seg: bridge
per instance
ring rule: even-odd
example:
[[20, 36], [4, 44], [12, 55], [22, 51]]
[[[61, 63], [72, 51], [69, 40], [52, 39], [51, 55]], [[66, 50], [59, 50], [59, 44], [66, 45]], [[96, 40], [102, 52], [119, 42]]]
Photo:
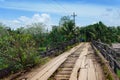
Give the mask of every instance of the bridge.
[[120, 54], [118, 53], [106, 44], [100, 43], [102, 42], [92, 41], [91, 43], [89, 42], [79, 43], [78, 45], [56, 57], [51, 60], [43, 66], [21, 76], [16, 79], [19, 80], [119, 80], [118, 73], [120, 69], [120, 64], [119, 60]]
[[119, 77], [117, 75], [118, 70], [120, 69], [120, 64], [118, 59], [119, 59], [120, 54], [116, 52], [110, 47], [107, 45], [100, 42], [94, 41], [90, 42], [92, 43], [86, 42], [88, 43], [81, 43], [74, 47], [68, 51], [67, 51], [60, 55], [54, 58], [46, 64], [43, 66], [24, 75], [18, 78], [18, 80], [119, 80]]

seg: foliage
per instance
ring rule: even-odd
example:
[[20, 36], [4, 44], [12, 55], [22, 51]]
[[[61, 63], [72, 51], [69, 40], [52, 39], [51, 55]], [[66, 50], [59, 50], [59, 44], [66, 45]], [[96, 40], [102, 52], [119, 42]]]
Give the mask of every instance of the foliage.
[[50, 45], [53, 44], [53, 47], [57, 45], [57, 43], [64, 41], [64, 36], [62, 36], [62, 34], [60, 32], [60, 27], [54, 26], [53, 25], [52, 30], [49, 35], [48, 38], [49, 36], [48, 40], [49, 38], [49, 43]]
[[1, 49], [0, 54], [0, 59], [3, 59], [3, 62], [0, 63], [5, 63], [2, 65], [8, 65], [6, 66], [14, 65], [15, 63], [15, 68], [25, 68], [29, 66], [32, 66], [38, 63], [36, 62], [37, 54], [35, 47], [35, 41], [33, 40], [31, 35], [27, 34], [22, 34], [10, 33], [13, 35], [6, 36], [2, 36], [4, 37], [0, 38], [0, 51]]
[[6, 35], [8, 35], [8, 28], [4, 25], [1, 23], [0, 24], [0, 37]]
[[69, 17], [63, 16], [65, 17], [62, 17], [60, 21], [61, 25], [60, 24], [61, 28], [61, 32], [66, 38], [66, 40], [70, 40], [75, 37], [75, 29], [76, 27], [74, 25], [73, 19], [72, 21]]
[[58, 46], [59, 43], [61, 43], [72, 40], [72, 39], [76, 39], [84, 41], [99, 40], [100, 40], [103, 42], [105, 42], [111, 44], [111, 42], [120, 42], [120, 26], [116, 27], [108, 27], [101, 22], [83, 27], [77, 27], [74, 25], [74, 21], [69, 18], [71, 17], [65, 16], [60, 19], [59, 26], [52, 26], [52, 30], [48, 32], [48, 31], [45, 30], [46, 25], [45, 25], [41, 23], [36, 23], [29, 25], [28, 24], [25, 28], [23, 27], [19, 28], [16, 30], [12, 30], [4, 25], [2, 24], [0, 24], [0, 69], [5, 68], [9, 66], [13, 65], [15, 70], [22, 69], [33, 66], [39, 63], [42, 64], [43, 64], [45, 59], [44, 59], [40, 57], [40, 53], [44, 51], [49, 48]]
[[[10, 66], [14, 66], [15, 71], [16, 70], [21, 69], [25, 69], [25, 68], [33, 66], [39, 63], [41, 64], [43, 63], [42, 59], [39, 54], [47, 49], [46, 47], [53, 47], [57, 46], [57, 44], [67, 41], [71, 40], [72, 38], [76, 38], [76, 33], [79, 32], [77, 28], [74, 25], [73, 20], [72, 20], [68, 17], [64, 17], [60, 19], [61, 25], [59, 26], [53, 26], [52, 31], [48, 32], [45, 31], [45, 25], [41, 23], [36, 23], [29, 25], [28, 24], [25, 28], [23, 27], [19, 28], [16, 30], [11, 30], [10, 28], [6, 28], [6, 26], [2, 24], [1, 23], [0, 30], [1, 31], [0, 34], [1, 35], [0, 42], [0, 64], [3, 66], [0, 66], [0, 69], [5, 68]], [[41, 51], [39, 52], [37, 51]]]
[[120, 70], [118, 68], [117, 73], [117, 74], [120, 79]]
[[18, 32], [26, 34], [31, 34], [32, 35], [34, 39], [37, 43], [38, 46], [43, 46], [45, 44], [41, 44], [44, 42], [45, 34], [44, 35], [45, 31], [45, 25], [41, 23], [34, 23], [30, 25], [25, 26], [27, 27], [26, 28], [22, 28], [24, 27], [17, 29]]
[[60, 19], [59, 26], [54, 26], [52, 27], [52, 31], [50, 32], [49, 37], [50, 41], [49, 39], [50, 43], [50, 44], [54, 44], [57, 45], [57, 44], [62, 42], [69, 41], [74, 38], [78, 38], [80, 32], [79, 31], [79, 27], [75, 27], [74, 24], [73, 20], [69, 19], [71, 18], [67, 16], [64, 16]]
[[101, 40], [103, 42], [107, 42], [105, 43], [111, 44], [113, 42], [120, 42], [120, 31], [119, 27], [108, 27], [101, 22], [98, 23], [84, 27], [81, 27], [80, 30], [81, 38], [85, 40], [86, 41], [97, 40]]

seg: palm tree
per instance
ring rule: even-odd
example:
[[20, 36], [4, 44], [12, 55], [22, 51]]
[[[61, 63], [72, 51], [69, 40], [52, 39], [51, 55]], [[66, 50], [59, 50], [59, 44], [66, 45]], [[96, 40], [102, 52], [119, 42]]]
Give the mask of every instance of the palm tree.
[[61, 32], [66, 38], [66, 40], [69, 40], [75, 37], [76, 31], [76, 27], [74, 25], [74, 21], [69, 18], [68, 16], [65, 16], [61, 18], [60, 22]]

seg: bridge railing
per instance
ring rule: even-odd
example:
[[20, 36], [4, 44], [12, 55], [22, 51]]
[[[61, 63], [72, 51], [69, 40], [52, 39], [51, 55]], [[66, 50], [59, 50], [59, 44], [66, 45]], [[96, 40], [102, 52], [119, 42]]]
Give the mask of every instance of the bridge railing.
[[112, 70], [113, 68], [113, 70], [117, 75], [117, 71], [120, 70], [120, 65], [119, 60], [118, 62], [116, 58], [119, 56], [120, 56], [120, 54], [113, 50], [113, 48], [109, 47], [110, 46], [101, 42], [93, 41], [92, 42], [92, 43], [101, 53], [107, 61], [108, 61], [111, 68]]

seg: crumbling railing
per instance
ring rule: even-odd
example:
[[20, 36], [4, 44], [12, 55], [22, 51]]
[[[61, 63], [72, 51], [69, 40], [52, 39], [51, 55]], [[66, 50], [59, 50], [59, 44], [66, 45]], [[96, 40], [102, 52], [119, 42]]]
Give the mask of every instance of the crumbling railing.
[[108, 61], [111, 68], [112, 70], [113, 68], [113, 70], [117, 75], [117, 70], [120, 70], [120, 64], [117, 60], [116, 58], [119, 56], [120, 56], [120, 54], [115, 51], [113, 51], [115, 50], [110, 47], [109, 46], [109, 45], [99, 42], [95, 41], [92, 41], [92, 43], [101, 53], [107, 61]]

